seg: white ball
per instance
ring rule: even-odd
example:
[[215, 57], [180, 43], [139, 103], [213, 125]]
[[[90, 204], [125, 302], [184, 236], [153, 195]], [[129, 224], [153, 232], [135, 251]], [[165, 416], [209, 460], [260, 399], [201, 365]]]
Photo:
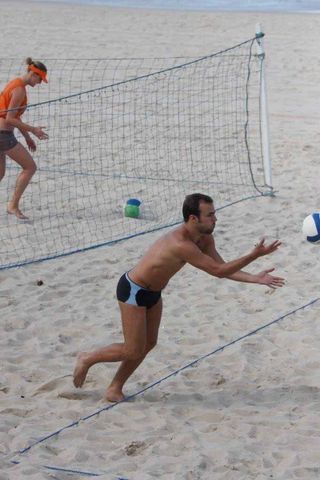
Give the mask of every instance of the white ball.
[[305, 218], [303, 222], [302, 231], [304, 235], [306, 238], [306, 240], [312, 243], [319, 243], [320, 245], [320, 213], [314, 213], [309, 215]]

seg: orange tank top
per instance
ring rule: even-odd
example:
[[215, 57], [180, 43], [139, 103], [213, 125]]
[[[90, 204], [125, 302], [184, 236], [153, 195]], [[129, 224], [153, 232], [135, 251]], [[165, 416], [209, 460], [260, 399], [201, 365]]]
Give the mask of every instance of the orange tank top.
[[26, 89], [23, 81], [21, 78], [17, 78], [12, 80], [6, 85], [4, 89], [0, 94], [0, 118], [6, 118], [7, 112], [1, 112], [4, 110], [8, 110], [10, 103], [12, 95], [13, 90], [18, 87], [23, 87], [25, 94], [19, 109], [17, 109], [16, 113], [15, 118], [19, 118], [24, 112], [26, 108], [27, 102], [27, 98]]

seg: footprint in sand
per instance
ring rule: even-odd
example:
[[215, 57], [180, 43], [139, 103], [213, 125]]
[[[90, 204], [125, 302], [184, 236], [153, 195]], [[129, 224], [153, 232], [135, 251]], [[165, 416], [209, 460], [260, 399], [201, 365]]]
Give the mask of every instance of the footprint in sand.
[[5, 394], [9, 392], [9, 387], [6, 385], [4, 385], [0, 383], [0, 392], [6, 393]]
[[79, 391], [63, 391], [58, 393], [58, 398], [64, 398], [70, 400], [79, 400], [90, 399], [95, 401], [99, 401], [103, 396], [103, 392], [99, 391], [81, 391], [77, 390]]
[[144, 442], [138, 441], [134, 441], [125, 447], [125, 451], [128, 456], [132, 456], [137, 455], [147, 448], [147, 444]]
[[33, 396], [39, 395], [39, 394], [53, 391], [64, 386], [69, 385], [70, 381], [71, 374], [70, 374], [60, 377], [56, 378], [45, 383], [36, 389], [32, 395]]
[[0, 415], [6, 415], [11, 414], [20, 417], [27, 417], [29, 413], [31, 410], [22, 409], [14, 408], [7, 408], [5, 409], [0, 411]]

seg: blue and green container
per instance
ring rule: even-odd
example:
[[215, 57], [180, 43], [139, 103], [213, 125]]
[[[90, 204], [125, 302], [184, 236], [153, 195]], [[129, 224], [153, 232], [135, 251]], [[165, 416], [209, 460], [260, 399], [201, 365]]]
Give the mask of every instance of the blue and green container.
[[124, 206], [124, 216], [127, 217], [134, 218], [138, 218], [140, 215], [140, 209], [141, 201], [137, 199], [133, 198], [132, 198], [128, 200]]

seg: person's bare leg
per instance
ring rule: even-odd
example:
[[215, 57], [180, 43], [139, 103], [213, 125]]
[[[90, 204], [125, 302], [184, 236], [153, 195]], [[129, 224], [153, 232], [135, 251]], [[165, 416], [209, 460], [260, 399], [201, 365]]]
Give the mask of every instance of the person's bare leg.
[[114, 402], [122, 400], [125, 398], [122, 390], [125, 383], [132, 374], [144, 359], [149, 351], [157, 344], [158, 332], [162, 314], [162, 298], [153, 307], [146, 311], [146, 320], [147, 318], [146, 326], [147, 330], [146, 335], [147, 336], [145, 350], [141, 357], [133, 360], [123, 360], [106, 392], [106, 399], [109, 401]]
[[82, 352], [77, 355], [76, 363], [73, 374], [73, 381], [74, 385], [78, 388], [82, 386], [85, 380], [88, 371], [90, 367], [97, 363], [108, 362], [117, 362], [123, 360], [124, 356], [124, 343], [117, 344], [112, 344], [108, 346], [98, 349], [92, 352]]
[[6, 158], [4, 153], [0, 153], [0, 181], [2, 180], [5, 174], [6, 166]]
[[29, 183], [37, 168], [35, 163], [32, 157], [28, 151], [19, 143], [6, 153], [9, 157], [19, 164], [22, 168], [22, 172], [20, 172], [17, 178], [14, 192], [12, 197], [8, 204], [7, 212], [14, 215], [20, 219], [25, 219], [29, 218], [23, 214], [19, 208], [19, 204], [21, 197]]
[[74, 371], [74, 386], [81, 387], [85, 380], [88, 371], [90, 367], [97, 363], [108, 362], [118, 362], [127, 359], [140, 357], [145, 348], [146, 340], [146, 317], [144, 308], [124, 304], [119, 302], [121, 313], [124, 338], [125, 343], [116, 343], [99, 349], [92, 352], [83, 352], [78, 355]]

